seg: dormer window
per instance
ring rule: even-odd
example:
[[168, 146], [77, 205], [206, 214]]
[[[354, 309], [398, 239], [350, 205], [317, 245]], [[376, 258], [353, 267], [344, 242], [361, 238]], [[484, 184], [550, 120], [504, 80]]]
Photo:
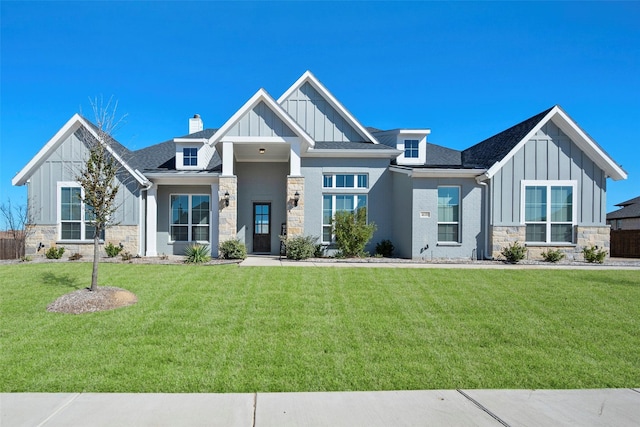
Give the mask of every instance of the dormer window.
[[415, 139], [408, 139], [404, 140], [404, 157], [407, 158], [418, 158], [419, 156], [419, 140]]
[[198, 164], [198, 152], [197, 148], [183, 148], [183, 166], [197, 166]]

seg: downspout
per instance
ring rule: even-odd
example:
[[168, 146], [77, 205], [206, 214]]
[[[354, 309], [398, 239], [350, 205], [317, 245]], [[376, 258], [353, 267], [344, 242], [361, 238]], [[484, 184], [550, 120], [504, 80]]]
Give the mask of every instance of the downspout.
[[489, 217], [490, 211], [489, 188], [488, 184], [482, 178], [486, 178], [486, 174], [476, 177], [476, 181], [479, 185], [484, 186], [485, 191], [484, 204], [485, 225], [484, 236], [484, 241], [483, 260], [490, 260], [493, 258], [489, 254], [488, 245], [489, 247], [489, 231], [490, 221]]
[[[147, 208], [143, 201], [142, 196], [140, 199], [139, 220], [139, 224], [145, 226], [140, 228], [139, 233], [139, 245], [138, 256], [144, 256], [146, 252], [147, 241], [146, 236], [147, 232], [146, 217]], [[153, 183], [145, 177], [141, 172], [136, 169], [135, 171], [143, 180], [141, 192], [146, 192], [153, 187]], [[143, 203], [145, 205], [144, 216], [142, 210]]]

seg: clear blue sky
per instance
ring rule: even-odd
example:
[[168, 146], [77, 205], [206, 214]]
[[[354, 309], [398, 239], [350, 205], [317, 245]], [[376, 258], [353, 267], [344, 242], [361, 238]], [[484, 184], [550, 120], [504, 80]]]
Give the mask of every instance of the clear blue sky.
[[76, 111], [90, 111], [88, 98], [102, 95], [119, 99], [119, 111], [129, 116], [115, 138], [132, 150], [185, 134], [189, 117], [199, 112], [207, 127], [219, 127], [261, 86], [276, 98], [309, 68], [364, 125], [385, 129], [403, 127], [431, 128], [430, 142], [461, 150], [558, 103], [629, 173], [628, 181], [609, 181], [607, 211], [615, 209], [612, 205], [640, 195], [639, 129], [640, 125], [640, 2], [405, 2], [273, 2], [0, 2], [1, 35], [0, 202], [25, 203], [26, 189], [11, 187], [11, 179]]

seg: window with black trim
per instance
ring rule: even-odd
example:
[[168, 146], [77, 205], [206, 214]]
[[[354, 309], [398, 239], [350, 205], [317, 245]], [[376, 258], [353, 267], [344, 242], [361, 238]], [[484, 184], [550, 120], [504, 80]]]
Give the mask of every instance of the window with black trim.
[[210, 195], [174, 194], [170, 196], [170, 241], [197, 241], [208, 242], [210, 233]]

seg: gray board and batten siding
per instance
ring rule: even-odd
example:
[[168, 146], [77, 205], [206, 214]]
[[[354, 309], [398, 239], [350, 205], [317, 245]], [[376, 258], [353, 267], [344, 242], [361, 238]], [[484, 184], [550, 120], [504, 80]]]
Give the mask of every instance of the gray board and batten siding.
[[521, 225], [521, 180], [573, 180], [577, 182], [577, 223], [581, 225], [603, 225], [606, 220], [606, 205], [605, 201], [606, 185], [606, 175], [576, 144], [550, 120], [492, 177], [492, 225], [499, 226]]
[[250, 111], [243, 115], [237, 123], [227, 132], [226, 136], [240, 136], [263, 137], [295, 137], [296, 135], [264, 102], [260, 102]]
[[[40, 167], [36, 168], [29, 178], [28, 189], [28, 196], [31, 206], [39, 206], [32, 212], [36, 225], [55, 225], [58, 221], [57, 215], [58, 197], [58, 182], [77, 182], [77, 176], [83, 168], [90, 152], [82, 140], [81, 130], [78, 130], [61, 143], [57, 147], [43, 163]], [[113, 217], [113, 222], [122, 225], [138, 225], [139, 217], [139, 203], [138, 198], [140, 190], [137, 181], [121, 168], [116, 178], [120, 186], [115, 202], [117, 209]]]
[[349, 142], [362, 142], [363, 138], [322, 95], [307, 82], [290, 94], [281, 104], [284, 110], [316, 141]]

